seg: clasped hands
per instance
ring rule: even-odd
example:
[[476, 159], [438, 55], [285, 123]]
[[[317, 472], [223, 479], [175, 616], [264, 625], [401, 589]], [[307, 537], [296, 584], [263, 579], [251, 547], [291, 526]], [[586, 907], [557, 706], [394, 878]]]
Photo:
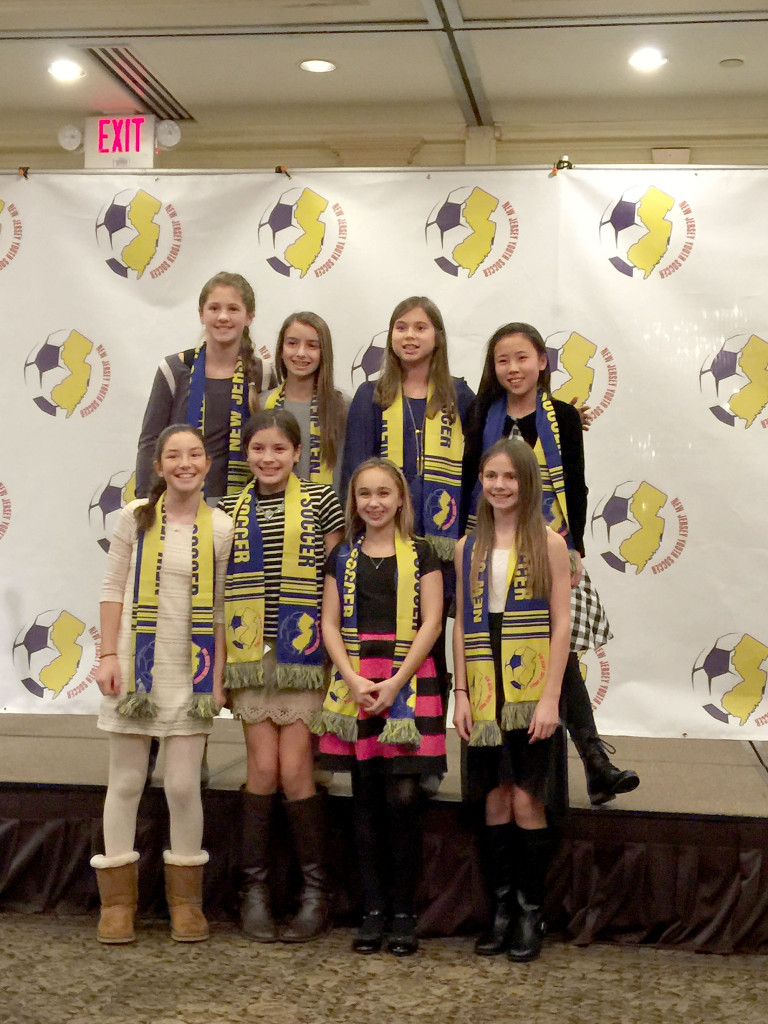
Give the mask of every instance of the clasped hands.
[[347, 683], [357, 705], [369, 715], [378, 715], [391, 706], [402, 686], [401, 682], [396, 675], [386, 680], [375, 682], [369, 680], [357, 674]]

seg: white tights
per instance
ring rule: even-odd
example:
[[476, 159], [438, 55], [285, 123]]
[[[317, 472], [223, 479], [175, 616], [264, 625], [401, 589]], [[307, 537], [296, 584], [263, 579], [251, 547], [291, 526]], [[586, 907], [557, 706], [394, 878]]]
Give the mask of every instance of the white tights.
[[[104, 809], [104, 828], [105, 854], [108, 858], [121, 856], [134, 850], [137, 813], [147, 774], [151, 737], [132, 734], [109, 733], [109, 780]], [[201, 852], [203, 820], [200, 786], [200, 770], [206, 738], [205, 734], [171, 736], [164, 739], [165, 752], [164, 788], [170, 816], [170, 848], [173, 853], [182, 856], [192, 856]]]

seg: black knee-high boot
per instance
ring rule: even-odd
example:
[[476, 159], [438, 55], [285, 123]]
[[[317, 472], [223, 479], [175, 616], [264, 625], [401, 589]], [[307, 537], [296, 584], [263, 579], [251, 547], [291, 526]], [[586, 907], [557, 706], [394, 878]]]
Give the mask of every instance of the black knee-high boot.
[[325, 824], [322, 798], [319, 793], [308, 798], [286, 802], [285, 806], [296, 852], [303, 878], [303, 885], [300, 898], [300, 909], [290, 922], [279, 932], [281, 940], [287, 942], [301, 942], [308, 941], [326, 932], [330, 923], [328, 889], [325, 865]]
[[247, 937], [260, 942], [270, 943], [276, 941], [276, 930], [271, 908], [269, 884], [269, 854], [276, 794], [262, 795], [243, 791], [243, 804], [241, 862], [242, 866], [241, 915], [242, 930]]
[[550, 830], [546, 827], [532, 830], [518, 829], [518, 869], [517, 900], [507, 952], [508, 959], [522, 963], [535, 959], [540, 955], [544, 933], [543, 915], [546, 875], [551, 855], [551, 843]]
[[516, 901], [516, 888], [512, 883], [517, 826], [511, 822], [498, 825], [485, 825], [481, 841], [483, 852], [483, 866], [492, 909], [492, 919], [490, 929], [478, 938], [474, 948], [477, 955], [488, 956], [498, 955], [506, 951], [509, 942], [512, 917], [512, 901]]
[[592, 805], [597, 806], [614, 799], [616, 794], [633, 791], [639, 784], [639, 776], [632, 770], [620, 770], [609, 761], [608, 752], [615, 753], [614, 749], [606, 744], [598, 735], [588, 693], [579, 669], [578, 656], [571, 651], [568, 658], [563, 680], [563, 691], [566, 725], [584, 765], [588, 794]]

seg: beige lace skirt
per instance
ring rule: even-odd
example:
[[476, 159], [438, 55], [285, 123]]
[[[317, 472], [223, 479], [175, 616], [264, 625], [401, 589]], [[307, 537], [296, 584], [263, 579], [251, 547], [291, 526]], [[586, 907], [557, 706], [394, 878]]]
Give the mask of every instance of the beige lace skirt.
[[274, 646], [265, 655], [263, 663], [265, 685], [258, 688], [239, 689], [230, 691], [230, 707], [234, 716], [249, 724], [271, 721], [278, 726], [284, 726], [300, 721], [309, 726], [313, 715], [321, 709], [325, 694], [321, 691], [296, 690], [279, 688], [269, 684], [274, 680], [276, 664]]

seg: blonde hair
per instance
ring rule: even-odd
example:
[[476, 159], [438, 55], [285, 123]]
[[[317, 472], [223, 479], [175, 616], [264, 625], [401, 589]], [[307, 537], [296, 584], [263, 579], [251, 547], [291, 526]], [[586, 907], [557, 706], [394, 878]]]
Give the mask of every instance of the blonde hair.
[[341, 394], [334, 386], [334, 371], [331, 333], [327, 323], [323, 318], [311, 311], [301, 311], [293, 314], [286, 318], [280, 329], [275, 354], [275, 360], [278, 379], [282, 384], [288, 375], [283, 356], [285, 336], [291, 325], [297, 323], [310, 327], [316, 332], [320, 343], [320, 362], [314, 376], [320, 434], [320, 453], [322, 461], [332, 470], [339, 459], [347, 412], [345, 403]]
[[[500, 454], [507, 456], [516, 472], [518, 483], [518, 500], [515, 542], [518, 560], [524, 560], [527, 569], [529, 585], [534, 597], [548, 597], [551, 589], [551, 575], [547, 543], [547, 525], [542, 512], [542, 488], [539, 466], [532, 450], [523, 440], [503, 438], [484, 452], [480, 461], [479, 474], [481, 478], [487, 462], [494, 456]], [[494, 510], [482, 492], [478, 503], [474, 545], [471, 558], [470, 581], [473, 594], [478, 592], [480, 567], [488, 560], [495, 536]]]
[[457, 416], [457, 405], [455, 385], [449, 369], [447, 351], [447, 339], [442, 315], [435, 303], [425, 296], [412, 296], [397, 303], [390, 320], [381, 372], [374, 394], [374, 400], [384, 409], [392, 405], [402, 385], [404, 374], [402, 365], [392, 346], [392, 336], [395, 323], [404, 314], [416, 308], [422, 308], [435, 329], [435, 346], [429, 366], [429, 379], [433, 387], [433, 394], [425, 411], [430, 419], [444, 411], [452, 421]]
[[359, 536], [365, 532], [366, 525], [358, 513], [355, 492], [358, 479], [363, 472], [370, 469], [382, 469], [396, 482], [401, 504], [395, 515], [395, 527], [404, 541], [413, 538], [414, 514], [410, 491], [404, 475], [398, 466], [389, 459], [373, 457], [360, 464], [355, 470], [350, 480], [347, 494], [345, 512], [345, 526], [346, 538], [349, 544], [355, 543]]

